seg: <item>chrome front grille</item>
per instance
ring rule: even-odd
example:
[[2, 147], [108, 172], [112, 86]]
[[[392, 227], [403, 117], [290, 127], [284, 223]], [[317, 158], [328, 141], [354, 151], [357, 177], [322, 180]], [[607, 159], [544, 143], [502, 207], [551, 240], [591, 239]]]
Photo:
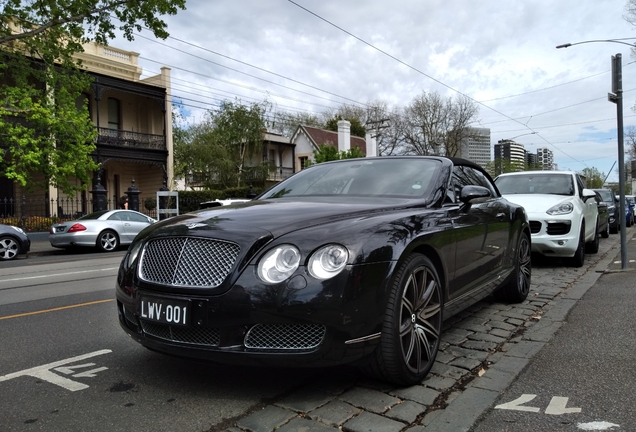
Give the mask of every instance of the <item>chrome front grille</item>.
[[143, 320], [140, 320], [142, 329], [146, 334], [157, 338], [175, 342], [197, 345], [208, 346], [219, 346], [219, 330], [214, 328], [199, 328], [181, 327], [159, 324]]
[[219, 240], [187, 237], [172, 237], [152, 240], [145, 245], [140, 263], [139, 276], [142, 280], [159, 284], [186, 287], [217, 287], [224, 281], [232, 268], [241, 249], [238, 244]]
[[324, 325], [316, 324], [257, 324], [250, 329], [245, 338], [244, 344], [246, 348], [264, 350], [309, 350], [318, 347], [324, 339], [326, 329]]

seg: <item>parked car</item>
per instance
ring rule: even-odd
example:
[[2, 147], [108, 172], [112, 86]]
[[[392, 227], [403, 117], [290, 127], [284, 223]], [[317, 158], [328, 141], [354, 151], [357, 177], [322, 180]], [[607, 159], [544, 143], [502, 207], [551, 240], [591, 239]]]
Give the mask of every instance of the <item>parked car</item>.
[[595, 192], [595, 201], [597, 202], [598, 216], [598, 231], [602, 238], [609, 238], [609, 215], [607, 203], [604, 202], [599, 192]]
[[157, 220], [135, 211], [123, 209], [119, 210], [108, 210], [98, 211], [82, 217], [76, 220], [55, 224], [49, 230], [49, 241], [53, 247], [66, 248], [79, 246], [90, 247], [96, 247], [102, 251], [109, 252], [116, 250], [122, 245], [129, 245], [138, 233], [146, 227], [152, 224]]
[[598, 212], [595, 191], [585, 188], [582, 178], [576, 173], [568, 171], [525, 171], [498, 175], [495, 182], [503, 196], [508, 200], [524, 207], [528, 214], [532, 235], [532, 250], [545, 256], [567, 258], [573, 266], [580, 267], [584, 264], [585, 252], [597, 253], [599, 245]]
[[248, 199], [233, 198], [229, 199], [222, 200], [216, 199], [217, 200], [203, 202], [199, 204], [199, 209], [203, 209], [216, 207], [229, 205], [251, 201]]
[[633, 225], [635, 220], [634, 211], [635, 213], [635, 203], [634, 196], [627, 195], [625, 196], [626, 204], [626, 226], [629, 227]]
[[510, 302], [521, 302], [527, 297], [531, 281], [530, 230], [524, 209], [503, 199], [488, 174], [480, 166], [464, 160], [439, 157], [395, 157], [351, 159], [313, 165], [281, 182], [248, 203], [196, 211], [161, 221], [139, 234], [122, 261], [115, 288], [120, 325], [134, 340], [155, 351], [185, 357], [214, 360], [222, 363], [287, 366], [322, 366], [354, 362], [372, 375], [400, 385], [418, 384], [433, 366], [440, 344], [443, 320], [492, 293]]
[[20, 255], [28, 253], [30, 249], [30, 240], [24, 230], [16, 226], [0, 224], [0, 261], [6, 261], [15, 259]]
[[616, 211], [618, 207], [619, 200], [612, 189], [606, 188], [600, 189], [592, 189], [599, 194], [608, 207], [610, 233], [614, 234], [619, 232], [620, 220], [619, 213]]

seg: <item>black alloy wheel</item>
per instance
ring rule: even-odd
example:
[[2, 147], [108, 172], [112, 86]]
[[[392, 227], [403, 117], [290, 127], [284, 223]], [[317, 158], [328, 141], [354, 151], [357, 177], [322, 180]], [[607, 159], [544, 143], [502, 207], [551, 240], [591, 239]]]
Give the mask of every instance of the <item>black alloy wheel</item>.
[[570, 262], [571, 266], [576, 267], [582, 267], [584, 263], [585, 255], [585, 236], [584, 225], [582, 225], [578, 240], [578, 245], [576, 250], [574, 256], [570, 258]]
[[97, 241], [97, 246], [101, 251], [108, 252], [116, 251], [119, 246], [119, 239], [117, 235], [114, 231], [110, 230], [105, 230], [99, 234]]
[[414, 385], [421, 382], [432, 368], [439, 348], [441, 337], [443, 302], [441, 283], [435, 266], [426, 256], [419, 254], [412, 254], [400, 266], [394, 275], [384, 320], [380, 343], [372, 358], [371, 362], [365, 370], [380, 379], [400, 385]]
[[605, 229], [601, 234], [601, 237], [606, 238], [608, 238], [610, 233], [609, 230], [609, 222], [607, 222]]
[[19, 254], [19, 245], [13, 237], [6, 236], [2, 236], [4, 237], [0, 237], [0, 261], [6, 261], [15, 259]]
[[529, 237], [524, 231], [520, 235], [516, 251], [515, 262], [515, 268], [505, 284], [495, 292], [495, 297], [499, 300], [512, 303], [519, 303], [524, 301], [527, 297], [529, 293], [531, 282], [531, 274], [532, 270], [531, 257], [531, 247]]

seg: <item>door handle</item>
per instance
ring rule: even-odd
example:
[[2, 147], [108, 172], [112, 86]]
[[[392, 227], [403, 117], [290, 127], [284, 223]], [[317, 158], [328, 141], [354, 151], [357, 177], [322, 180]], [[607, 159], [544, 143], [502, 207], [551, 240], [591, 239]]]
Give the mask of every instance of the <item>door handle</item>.
[[497, 212], [496, 217], [498, 220], [503, 220], [505, 217], [505, 213], [498, 213]]

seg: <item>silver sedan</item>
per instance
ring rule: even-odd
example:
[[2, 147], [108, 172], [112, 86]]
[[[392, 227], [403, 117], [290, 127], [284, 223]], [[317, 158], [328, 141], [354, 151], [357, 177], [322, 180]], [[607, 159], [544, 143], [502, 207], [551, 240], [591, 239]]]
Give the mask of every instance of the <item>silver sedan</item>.
[[109, 252], [118, 249], [120, 245], [129, 245], [142, 229], [157, 221], [141, 213], [131, 210], [105, 210], [92, 213], [76, 220], [55, 224], [49, 230], [49, 241], [53, 247], [66, 248], [81, 246], [96, 247], [102, 251]]

